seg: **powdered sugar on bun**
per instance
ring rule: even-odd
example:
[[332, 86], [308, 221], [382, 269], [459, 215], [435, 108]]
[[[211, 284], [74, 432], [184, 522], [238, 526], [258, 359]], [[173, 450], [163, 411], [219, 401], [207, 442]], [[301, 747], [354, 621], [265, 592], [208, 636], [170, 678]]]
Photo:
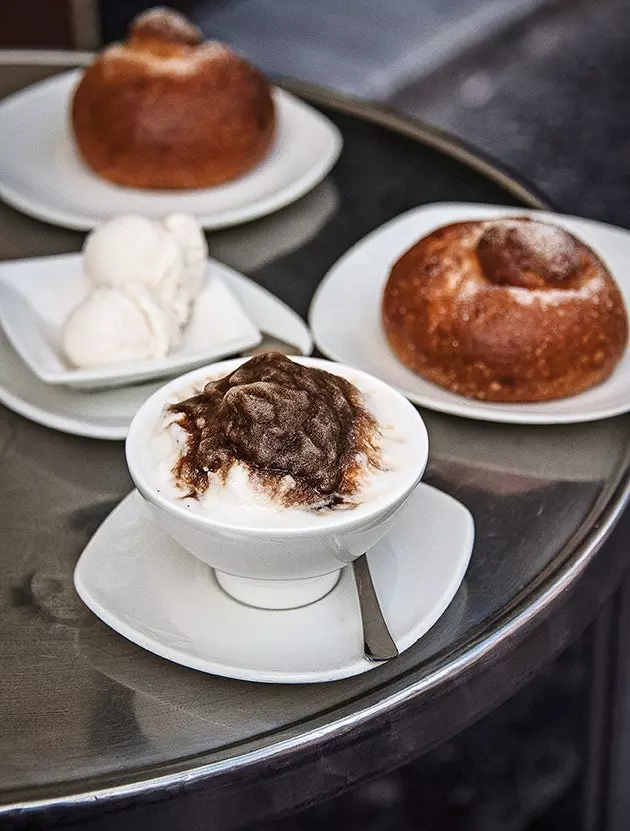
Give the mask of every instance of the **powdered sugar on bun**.
[[144, 12], [137, 16], [132, 23], [128, 35], [128, 40], [132, 43], [144, 41], [161, 41], [182, 45], [195, 46], [203, 42], [203, 32], [180, 13], [164, 7], [155, 7]]
[[477, 244], [477, 254], [485, 277], [494, 283], [531, 288], [542, 288], [555, 285], [568, 286], [575, 277], [580, 264], [580, 255], [577, 243], [572, 236], [559, 227], [525, 218], [499, 220], [489, 224]]
[[119, 71], [122, 63], [134, 64], [153, 75], [190, 75], [200, 71], [211, 64], [221, 61], [229, 61], [235, 54], [227, 47], [218, 41], [208, 41], [191, 50], [158, 51], [138, 48], [134, 45], [122, 44], [114, 44], [103, 51], [103, 62], [110, 61], [109, 70], [113, 72]]

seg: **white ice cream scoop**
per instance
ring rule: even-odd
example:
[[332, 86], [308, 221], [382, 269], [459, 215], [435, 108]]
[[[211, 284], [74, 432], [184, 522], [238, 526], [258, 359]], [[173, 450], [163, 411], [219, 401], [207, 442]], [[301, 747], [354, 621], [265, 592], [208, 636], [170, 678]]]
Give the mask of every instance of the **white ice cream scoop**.
[[83, 252], [85, 273], [95, 286], [123, 288], [132, 282], [140, 283], [150, 288], [158, 302], [172, 314], [179, 326], [184, 326], [190, 317], [193, 303], [200, 291], [207, 254], [205, 239], [195, 219], [182, 214], [174, 214], [161, 221], [138, 215], [130, 214], [114, 218], [93, 231], [87, 239]]
[[207, 263], [208, 251], [206, 241], [202, 231], [194, 217], [183, 214], [171, 214], [160, 223], [162, 230], [178, 247], [181, 258], [181, 264], [179, 268], [171, 267], [167, 269], [161, 282], [157, 289], [160, 301], [170, 309], [181, 327], [185, 325], [192, 312], [193, 305], [201, 290]]
[[179, 246], [171, 235], [165, 233], [162, 224], [142, 215], [129, 214], [117, 217], [96, 228], [87, 238], [83, 252], [84, 271], [95, 286], [124, 287], [130, 282], [140, 282], [154, 289], [163, 279], [165, 272], [174, 267], [183, 268], [183, 259]]
[[165, 217], [162, 223], [164, 227], [176, 240], [182, 252], [186, 274], [186, 281], [190, 291], [197, 296], [202, 287], [204, 275], [207, 267], [208, 253], [208, 248], [205, 236], [197, 220], [191, 215], [180, 213], [174, 213]]
[[180, 332], [171, 315], [152, 296], [150, 291], [141, 284], [129, 283], [124, 290], [107, 287], [95, 288], [85, 301], [76, 308], [66, 321], [63, 332], [63, 346], [69, 360], [78, 368], [94, 368], [123, 362], [156, 359], [166, 355], [179, 339]]

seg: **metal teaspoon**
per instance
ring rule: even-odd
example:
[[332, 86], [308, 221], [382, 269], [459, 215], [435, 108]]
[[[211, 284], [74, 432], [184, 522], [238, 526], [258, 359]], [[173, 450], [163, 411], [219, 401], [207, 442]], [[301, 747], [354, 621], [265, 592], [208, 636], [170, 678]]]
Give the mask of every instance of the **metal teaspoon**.
[[389, 660], [398, 656], [399, 652], [387, 626], [374, 587], [366, 553], [353, 561], [353, 568], [357, 589], [361, 613], [364, 643], [364, 654], [367, 661], [377, 662]]

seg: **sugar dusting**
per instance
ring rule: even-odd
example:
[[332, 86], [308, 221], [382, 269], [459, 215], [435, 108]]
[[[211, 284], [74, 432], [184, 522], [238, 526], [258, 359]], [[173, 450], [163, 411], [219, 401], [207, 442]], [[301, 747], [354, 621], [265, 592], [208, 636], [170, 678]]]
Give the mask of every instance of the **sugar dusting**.
[[114, 44], [106, 48], [102, 53], [104, 57], [122, 60], [139, 65], [155, 74], [172, 74], [187, 75], [198, 71], [203, 65], [212, 63], [230, 54], [230, 50], [222, 43], [215, 41], [208, 41], [186, 54], [165, 57], [148, 52], [134, 49], [122, 44]]
[[465, 302], [471, 299], [479, 292], [480, 288], [479, 282], [473, 278], [468, 278], [463, 280], [459, 290], [458, 297], [460, 301]]
[[604, 277], [598, 276], [587, 282], [580, 289], [531, 289], [519, 287], [501, 287], [507, 291], [511, 298], [521, 305], [530, 305], [537, 303], [544, 305], [558, 306], [566, 302], [586, 299], [595, 295], [604, 288]]
[[511, 231], [523, 246], [535, 251], [545, 259], [552, 260], [570, 255], [572, 248], [572, 241], [567, 232], [560, 228], [549, 224], [534, 220], [528, 222], [521, 219], [502, 219], [495, 223], [489, 223], [490, 226], [499, 224], [507, 230]]
[[135, 17], [131, 26], [131, 37], [158, 37], [166, 41], [176, 42], [188, 44], [197, 44], [203, 40], [203, 34], [200, 28], [195, 25], [183, 15], [171, 9], [164, 7], [153, 7]]

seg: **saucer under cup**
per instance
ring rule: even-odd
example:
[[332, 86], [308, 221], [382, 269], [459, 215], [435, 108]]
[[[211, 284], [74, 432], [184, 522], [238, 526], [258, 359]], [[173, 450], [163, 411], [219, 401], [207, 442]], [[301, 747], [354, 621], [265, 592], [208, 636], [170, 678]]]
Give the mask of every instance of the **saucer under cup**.
[[[335, 588], [319, 601], [297, 609], [274, 611], [254, 608], [234, 600], [219, 587], [211, 568], [186, 552], [157, 527], [138, 492], [133, 492], [110, 514], [86, 546], [75, 568], [74, 581], [78, 594], [95, 615], [128, 640], [165, 659], [202, 672], [250, 681], [269, 683], [324, 683], [376, 670], [381, 665], [365, 659], [359, 604], [351, 567], [345, 567]], [[380, 606], [401, 655], [430, 629], [447, 609], [451, 627], [466, 611], [466, 587], [461, 585], [473, 548], [474, 526], [470, 512], [453, 498], [421, 482], [398, 512], [390, 532], [367, 555]]]

